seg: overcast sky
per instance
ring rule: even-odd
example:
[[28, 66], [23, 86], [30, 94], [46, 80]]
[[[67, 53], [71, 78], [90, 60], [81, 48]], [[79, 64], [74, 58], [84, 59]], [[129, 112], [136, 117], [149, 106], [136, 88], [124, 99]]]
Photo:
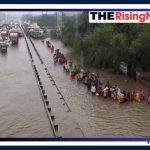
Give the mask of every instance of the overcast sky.
[[21, 15], [26, 14], [39, 15], [44, 13], [53, 14], [56, 12], [52, 12], [40, 11], [15, 11], [17, 12], [13, 11], [8, 12], [10, 11], [5, 12], [7, 11], [3, 12], [2, 11], [0, 12], [5, 13], [9, 15], [9, 14], [12, 15]]
[[[6, 11], [8, 12], [4, 11], [6, 12], [2, 12], [8, 14], [9, 15], [21, 15], [26, 14], [39, 15], [47, 13], [48, 14], [53, 14], [57, 12], [49, 11], [18, 11], [14, 12], [16, 11], [10, 11], [12, 12]], [[74, 11], [70, 12], [68, 12], [68, 11], [64, 13], [67, 15], [71, 15], [79, 13], [80, 12], [72, 12]], [[1, 12], [3, 11], [0, 11]]]

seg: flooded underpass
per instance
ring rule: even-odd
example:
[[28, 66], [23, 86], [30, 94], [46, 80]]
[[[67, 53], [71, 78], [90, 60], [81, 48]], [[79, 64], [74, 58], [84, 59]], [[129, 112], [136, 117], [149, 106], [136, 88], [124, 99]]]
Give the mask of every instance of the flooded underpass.
[[[150, 133], [149, 128], [150, 121], [149, 116], [150, 112], [150, 108], [146, 101], [141, 103], [133, 102], [121, 104], [110, 99], [103, 99], [102, 97], [92, 96], [91, 94], [83, 84], [79, 83], [75, 80], [71, 80], [68, 74], [63, 69], [62, 65], [54, 65], [53, 61], [53, 57], [49, 48], [47, 48], [46, 43], [43, 43], [39, 40], [33, 40], [34, 43], [46, 66], [56, 83], [71, 111], [72, 112], [68, 112], [68, 108], [58, 94], [56, 89], [51, 82], [44, 70], [44, 66], [40, 62], [33, 48], [31, 50], [34, 59], [34, 63], [36, 66], [38, 71], [44, 88], [51, 106], [53, 114], [55, 115], [59, 130], [59, 134], [63, 137], [149, 137]], [[38, 87], [29, 58], [24, 38], [20, 38], [18, 47], [9, 47], [6, 55], [0, 55], [0, 118], [1, 116], [0, 125], [0, 137], [53, 137], [50, 125], [46, 114]], [[103, 81], [110, 80], [112, 83], [117, 84], [126, 89], [143, 89], [148, 92], [148, 88], [132, 80], [119, 75], [114, 75], [105, 71], [93, 70], [94, 71], [98, 71]], [[73, 58], [75, 63], [80, 59], [76, 56], [58, 40], [51, 40], [52, 44], [61, 51], [69, 58]]]

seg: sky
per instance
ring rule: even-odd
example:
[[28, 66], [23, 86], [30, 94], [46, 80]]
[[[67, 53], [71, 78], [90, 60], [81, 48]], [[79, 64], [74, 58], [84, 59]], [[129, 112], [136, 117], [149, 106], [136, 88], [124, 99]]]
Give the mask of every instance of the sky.
[[[10, 11], [5, 12], [7, 11], [3, 12], [2, 11], [0, 12], [10, 15], [8, 14], [13, 15], [22, 15], [26, 14], [39, 15], [47, 13], [48, 14], [53, 14], [57, 12], [49, 11], [19, 11], [19, 14], [18, 11], [14, 12], [16, 11], [11, 12], [13, 11], [9, 12]], [[71, 15], [79, 13], [77, 12], [67, 12], [69, 11], [65, 12], [66, 15]]]
[[[46, 12], [40, 11], [33, 11], [35, 12], [31, 11], [19, 11], [19, 14], [18, 11], [9, 11], [11, 12], [7, 11], [8, 12], [4, 11], [2, 11], [0, 12], [10, 15], [8, 14], [13, 15], [22, 15], [26, 14], [39, 15], [45, 13], [46, 13]], [[53, 14], [56, 12], [47, 12], [48, 14]]]

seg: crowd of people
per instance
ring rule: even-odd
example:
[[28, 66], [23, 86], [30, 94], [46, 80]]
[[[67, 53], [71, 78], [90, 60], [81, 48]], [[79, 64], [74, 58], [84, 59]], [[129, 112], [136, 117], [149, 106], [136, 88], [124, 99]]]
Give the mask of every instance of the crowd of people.
[[88, 70], [84, 70], [78, 65], [73, 64], [71, 59], [67, 60], [63, 53], [61, 53], [59, 49], [54, 50], [54, 46], [48, 41], [46, 41], [47, 47], [48, 47], [51, 49], [51, 53], [53, 53], [53, 56], [54, 64], [61, 64], [66, 72], [70, 74], [70, 78], [73, 79], [77, 79], [78, 82], [82, 82], [92, 94], [93, 95], [101, 96], [105, 98], [110, 98], [114, 100], [118, 100], [120, 104], [121, 103], [127, 102], [135, 100], [139, 102], [146, 100], [150, 105], [150, 90], [147, 96], [143, 90], [135, 92], [125, 91], [127, 90], [121, 90], [119, 86], [117, 85], [112, 85], [109, 80], [104, 84], [102, 83], [100, 78], [97, 74], [93, 73]]

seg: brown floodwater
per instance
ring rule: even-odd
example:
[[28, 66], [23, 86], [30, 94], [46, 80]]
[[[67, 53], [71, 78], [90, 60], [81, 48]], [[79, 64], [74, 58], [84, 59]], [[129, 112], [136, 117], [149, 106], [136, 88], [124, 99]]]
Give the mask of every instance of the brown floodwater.
[[[68, 112], [68, 108], [60, 98], [55, 87], [48, 78], [44, 70], [44, 66], [41, 64], [32, 47], [31, 51], [34, 59], [34, 63], [37, 67], [41, 80], [51, 106], [52, 112], [55, 116], [56, 122], [59, 126], [59, 135], [66, 137], [149, 137], [150, 133], [149, 129], [150, 121], [149, 117], [150, 111], [150, 106], [145, 102], [138, 103], [135, 101], [128, 103], [120, 104], [116, 101], [109, 99], [103, 99], [102, 97], [92, 96], [90, 92], [87, 90], [86, 86], [81, 83], [79, 83], [75, 80], [71, 80], [68, 74], [63, 71], [63, 67], [60, 65], [54, 65], [52, 54], [44, 42], [44, 44], [39, 40], [33, 40], [39, 52], [49, 71], [53, 77], [56, 83], [63, 95], [71, 111], [72, 112]], [[15, 47], [9, 47], [6, 55], [0, 55], [0, 128], [0, 137], [49, 137], [53, 136], [48, 120], [34, 75], [30, 62], [24, 39], [22, 37], [19, 41], [19, 45]], [[108, 73], [103, 70], [91, 69], [94, 72], [98, 72], [103, 82], [110, 81], [114, 84], [118, 84], [122, 89], [133, 90], [137, 90], [142, 89], [148, 92], [148, 88], [139, 83], [120, 75], [115, 75], [111, 73]], [[71, 49], [64, 46], [60, 40], [52, 40], [53, 45], [61, 50], [68, 58], [72, 58], [74, 63], [80, 63], [80, 57], [72, 52]]]
[[[77, 83], [77, 81], [71, 79], [67, 73], [63, 71], [63, 67], [60, 65], [54, 65], [52, 55], [50, 51], [46, 46], [46, 44], [43, 44], [37, 40], [33, 40], [47, 66], [50, 72], [53, 76], [59, 88], [63, 94], [72, 111], [72, 115], [78, 123], [87, 137], [149, 137], [150, 135], [149, 127], [150, 123], [149, 115], [150, 111], [150, 107], [145, 100], [144, 102], [138, 103], [135, 101], [128, 103], [120, 104], [116, 101], [109, 99], [103, 99], [102, 97], [92, 96], [90, 92], [87, 90], [86, 86], [81, 83]], [[94, 72], [98, 72], [103, 82], [110, 80], [112, 84], [117, 84], [122, 89], [133, 91], [139, 90], [143, 89], [147, 93], [149, 89], [145, 86], [131, 79], [129, 79], [121, 75], [116, 75], [102, 70], [94, 69], [90, 69]], [[51, 40], [52, 44], [62, 52], [65, 54], [68, 59], [71, 58], [75, 64], [80, 64], [80, 56], [74, 54], [70, 48], [65, 47], [61, 41], [57, 40]]]
[[50, 137], [53, 135], [43, 106], [37, 85], [29, 59], [25, 42], [22, 37], [19, 41], [19, 45], [12, 47], [8, 47], [8, 51], [7, 54], [0, 54], [0, 137]]

